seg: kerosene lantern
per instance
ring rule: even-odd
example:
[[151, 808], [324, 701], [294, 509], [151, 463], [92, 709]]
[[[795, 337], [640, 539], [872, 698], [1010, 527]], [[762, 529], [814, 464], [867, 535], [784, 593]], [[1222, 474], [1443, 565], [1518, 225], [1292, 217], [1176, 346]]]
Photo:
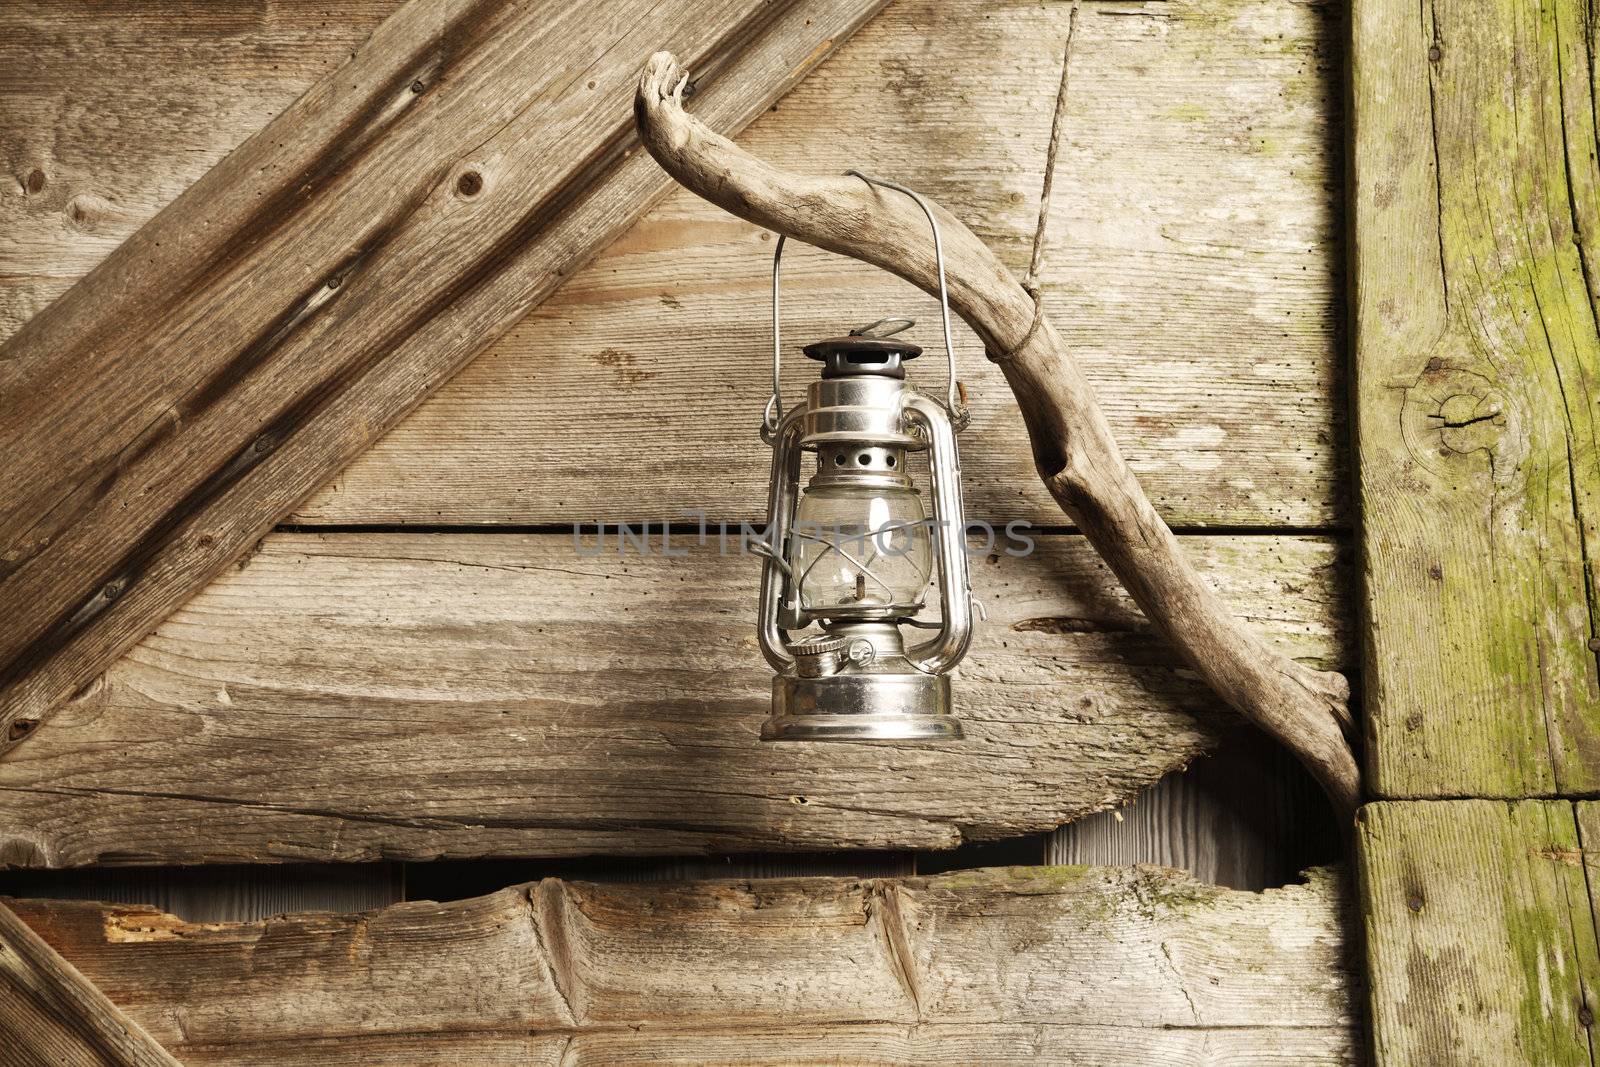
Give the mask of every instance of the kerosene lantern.
[[[906, 366], [922, 349], [892, 335], [912, 325], [909, 319], [888, 320], [803, 347], [804, 354], [822, 365], [803, 402], [782, 414], [778, 375], [780, 359], [778, 281], [783, 241], [779, 240], [773, 266], [773, 390], [762, 432], [773, 450], [759, 616], [759, 645], [775, 672], [771, 715], [761, 729], [764, 740], [871, 741], [960, 738], [962, 730], [952, 713], [950, 675], [969, 647], [972, 611], [956, 433], [965, 421], [952, 374], [944, 401], [921, 392], [906, 381]], [[926, 452], [933, 500], [930, 516], [910, 472], [909, 456]], [[934, 623], [920, 618], [936, 571], [941, 619]], [[951, 340], [940, 258], [941, 294], [947, 354]], [[808, 456], [813, 469], [802, 488]]]

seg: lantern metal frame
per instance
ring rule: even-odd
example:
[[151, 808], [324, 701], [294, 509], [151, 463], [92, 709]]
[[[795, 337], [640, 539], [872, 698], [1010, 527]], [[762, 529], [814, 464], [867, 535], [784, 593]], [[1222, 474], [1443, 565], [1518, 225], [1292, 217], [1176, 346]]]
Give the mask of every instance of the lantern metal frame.
[[[973, 606], [965, 547], [965, 522], [957, 435], [968, 419], [959, 399], [941, 239], [934, 213], [920, 195], [903, 186], [850, 170], [862, 180], [907, 194], [924, 210], [933, 231], [948, 374], [946, 397], [942, 402], [896, 377], [872, 374], [827, 377], [811, 383], [806, 400], [783, 412], [781, 396], [780, 270], [784, 239], [778, 237], [772, 272], [773, 391], [762, 417], [762, 436], [773, 448], [759, 604], [758, 644], [774, 672], [772, 713], [762, 727], [762, 739], [866, 741], [956, 739], [963, 733], [953, 714], [949, 673], [964, 656], [971, 642]], [[926, 451], [932, 491], [932, 535], [941, 618], [937, 624], [914, 618], [922, 603], [847, 610], [802, 607], [800, 582], [790, 565], [804, 455], [844, 445], [861, 449], [884, 449], [895, 455]], [[852, 337], [882, 339], [913, 325], [910, 319], [882, 319], [852, 332]], [[929, 640], [907, 646], [900, 626], [938, 630]], [[823, 634], [791, 638], [788, 632], [819, 622]], [[897, 483], [912, 486], [900, 462]], [[823, 472], [811, 484], [828, 479]]]

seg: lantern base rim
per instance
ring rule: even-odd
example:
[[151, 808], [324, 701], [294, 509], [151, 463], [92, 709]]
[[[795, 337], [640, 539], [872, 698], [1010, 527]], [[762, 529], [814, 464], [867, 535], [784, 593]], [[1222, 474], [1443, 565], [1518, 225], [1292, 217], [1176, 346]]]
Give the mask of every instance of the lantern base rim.
[[851, 672], [813, 678], [780, 675], [773, 680], [772, 714], [763, 724], [760, 737], [765, 741], [827, 741], [960, 740], [963, 736], [961, 724], [951, 713], [951, 691], [948, 677], [914, 672]]

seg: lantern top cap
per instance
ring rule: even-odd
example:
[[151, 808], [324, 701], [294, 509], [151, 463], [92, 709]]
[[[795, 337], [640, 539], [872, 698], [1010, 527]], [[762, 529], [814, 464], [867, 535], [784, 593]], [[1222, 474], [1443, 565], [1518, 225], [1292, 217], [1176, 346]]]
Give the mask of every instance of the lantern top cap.
[[804, 347], [803, 352], [809, 358], [823, 363], [822, 379], [862, 376], [872, 376], [905, 379], [903, 362], [917, 357], [923, 350], [917, 345], [890, 337], [871, 337], [852, 335], [822, 340]]

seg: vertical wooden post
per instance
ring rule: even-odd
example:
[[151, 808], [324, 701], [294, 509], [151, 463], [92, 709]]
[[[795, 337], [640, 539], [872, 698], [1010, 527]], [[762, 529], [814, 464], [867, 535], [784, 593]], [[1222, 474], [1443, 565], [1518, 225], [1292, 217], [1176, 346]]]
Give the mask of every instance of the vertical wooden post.
[[1579, 834], [1572, 803], [1564, 800], [1487, 801], [1457, 800], [1441, 802], [1374, 802], [1362, 810], [1359, 854], [1372, 1004], [1371, 1023], [1379, 1064], [1583, 1065], [1591, 1065], [1589, 1032], [1600, 972]]
[[1351, 160], [1353, 314], [1366, 645], [1363, 659], [1369, 790], [1381, 801], [1364, 808], [1359, 843], [1376, 1047], [1382, 1063], [1590, 1064], [1596, 988], [1600, 981], [1585, 859], [1595, 848], [1571, 799], [1600, 789], [1600, 680], [1597, 675], [1595, 554], [1600, 553], [1600, 330], [1600, 175], [1596, 161], [1596, 13], [1584, 0], [1356, 0], [1353, 9]]

